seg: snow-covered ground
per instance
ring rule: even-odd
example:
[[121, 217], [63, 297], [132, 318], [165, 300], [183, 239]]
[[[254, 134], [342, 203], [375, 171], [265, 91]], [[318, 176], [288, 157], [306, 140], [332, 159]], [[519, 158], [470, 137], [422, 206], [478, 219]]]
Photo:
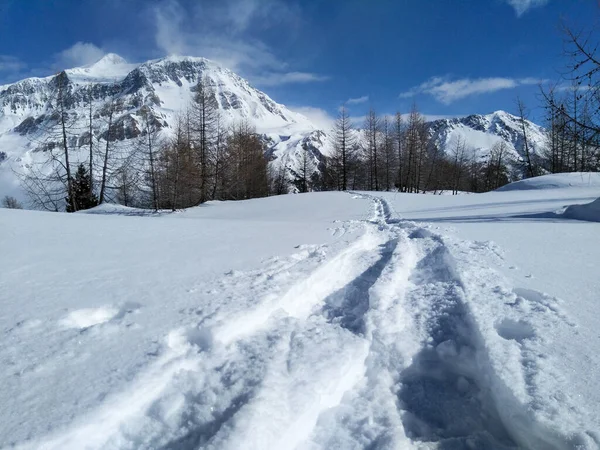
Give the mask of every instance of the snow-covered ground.
[[3, 344], [0, 348], [0, 447], [59, 449], [200, 449], [306, 449], [463, 448], [594, 449], [600, 446], [600, 334], [597, 327], [600, 314], [600, 223], [570, 219], [563, 211], [567, 205], [589, 203], [600, 196], [600, 181], [590, 178], [587, 184], [573, 184], [565, 179], [552, 187], [456, 196], [356, 193], [315, 193], [239, 202], [213, 203], [183, 212], [146, 215], [119, 207], [105, 207], [89, 215], [0, 210], [0, 331]]

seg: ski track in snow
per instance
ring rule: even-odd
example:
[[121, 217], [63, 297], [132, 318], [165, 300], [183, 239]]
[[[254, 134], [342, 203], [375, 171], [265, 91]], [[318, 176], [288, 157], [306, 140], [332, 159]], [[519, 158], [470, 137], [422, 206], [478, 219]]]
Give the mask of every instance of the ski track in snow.
[[[170, 331], [156, 361], [133, 382], [128, 390], [112, 395], [96, 411], [75, 420], [68, 429], [20, 448], [66, 449], [133, 448], [172, 449], [384, 449], [407, 448], [474, 449], [550, 449], [595, 448], [594, 434], [563, 435], [533, 413], [558, 400], [563, 408], [574, 408], [570, 398], [546, 399], [536, 389], [535, 379], [539, 362], [532, 339], [538, 332], [527, 316], [544, 313], [550, 321], [570, 322], [555, 300], [539, 292], [502, 285], [503, 281], [476, 255], [499, 252], [486, 243], [465, 243], [440, 236], [430, 229], [400, 219], [386, 200], [364, 194], [351, 195], [372, 200], [371, 219], [336, 224], [333, 232], [346, 247], [305, 246], [289, 259], [267, 261], [264, 267], [252, 272], [230, 272], [210, 286], [190, 287], [191, 296], [201, 289], [214, 294], [216, 300], [180, 313], [195, 318], [195, 324]], [[75, 311], [62, 320], [62, 326], [84, 329], [119, 319], [136, 308], [136, 304]], [[479, 317], [473, 301], [484, 298], [509, 306], [515, 315], [494, 318]], [[360, 237], [346, 242], [340, 240], [360, 230]]]

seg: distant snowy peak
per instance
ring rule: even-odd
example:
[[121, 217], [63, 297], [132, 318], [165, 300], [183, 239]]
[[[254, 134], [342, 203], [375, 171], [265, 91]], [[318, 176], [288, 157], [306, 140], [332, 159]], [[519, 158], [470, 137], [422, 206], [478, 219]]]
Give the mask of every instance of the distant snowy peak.
[[[465, 117], [441, 119], [429, 122], [428, 126], [431, 135], [437, 144], [447, 152], [452, 151], [459, 140], [465, 144], [467, 148], [472, 149], [482, 157], [486, 156], [494, 145], [500, 142], [504, 142], [515, 157], [523, 157], [524, 137], [523, 126], [520, 118], [504, 111], [496, 111], [490, 114], [482, 115], [470, 115]], [[542, 149], [545, 139], [545, 132], [544, 128], [528, 120], [525, 120], [525, 132], [533, 154]]]
[[122, 57], [121, 56], [114, 53], [108, 53], [97, 62], [93, 65], [113, 65], [128, 64], [128, 62]]
[[[465, 126], [477, 131], [499, 135], [509, 138], [511, 132], [517, 131], [522, 132], [521, 118], [500, 110], [486, 115], [470, 115], [465, 117], [446, 119], [441, 119], [430, 122], [435, 126], [444, 127], [454, 127]], [[525, 122], [527, 130], [538, 133], [543, 131], [543, 128], [527, 120]]]
[[95, 63], [80, 67], [68, 69], [64, 71], [72, 82], [81, 84], [90, 83], [110, 83], [122, 80], [128, 73], [136, 68], [139, 64], [130, 64], [125, 59], [118, 55], [110, 52]]

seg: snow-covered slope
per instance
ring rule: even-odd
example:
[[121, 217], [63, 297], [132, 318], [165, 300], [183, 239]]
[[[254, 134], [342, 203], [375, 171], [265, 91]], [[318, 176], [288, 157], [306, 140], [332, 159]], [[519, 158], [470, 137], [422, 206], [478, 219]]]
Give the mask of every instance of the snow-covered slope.
[[[441, 119], [433, 121], [428, 124], [431, 135], [437, 144], [447, 152], [453, 151], [459, 139], [469, 149], [475, 151], [478, 156], [486, 158], [493, 146], [500, 142], [506, 143], [509, 156], [516, 161], [524, 156], [522, 124], [520, 118], [503, 111], [497, 111], [486, 115], [471, 115], [466, 117], [447, 119]], [[525, 123], [527, 136], [532, 154], [538, 153], [543, 149], [546, 140], [544, 128], [526, 119]]]
[[566, 179], [563, 188], [509, 191], [457, 196], [380, 193], [314, 193], [237, 202], [214, 202], [180, 213], [139, 216], [137, 210], [104, 206], [90, 214], [49, 213], [0, 209], [0, 311], [0, 447], [26, 449], [290, 449], [463, 449], [594, 450], [600, 446], [600, 342], [598, 338], [600, 224], [571, 220], [554, 212], [568, 204], [587, 203], [599, 196], [597, 187], [570, 186]]
[[[58, 75], [65, 82], [71, 93], [67, 107], [71, 124], [69, 132], [72, 148], [87, 148], [89, 101], [91, 95], [94, 116], [94, 136], [102, 138], [108, 127], [105, 106], [109, 101], [117, 101], [117, 115], [114, 119], [117, 140], [129, 144], [140, 135], [140, 110], [145, 106], [168, 134], [178, 115], [192, 100], [193, 88], [202, 77], [214, 90], [225, 124], [245, 119], [255, 125], [258, 131], [267, 137], [279, 165], [285, 158], [289, 170], [297, 170], [298, 141], [319, 139], [317, 128], [305, 117], [277, 103], [236, 74], [212, 61], [202, 58], [172, 56], [139, 64], [130, 64], [116, 54], [109, 54], [96, 63], [86, 67], [70, 69]], [[47, 156], [39, 153], [45, 149], [48, 118], [48, 103], [55, 96], [57, 77], [33, 78], [0, 87], [0, 151], [3, 156], [0, 162], [0, 194], [11, 194], [17, 187], [12, 171], [27, 171], [27, 166]], [[84, 160], [88, 152], [83, 149], [81, 154], [73, 153], [74, 161]]]
[[496, 190], [499, 191], [528, 190], [543, 189], [556, 189], [573, 187], [592, 188], [596, 188], [600, 189], [600, 173], [586, 172], [575, 172], [571, 173], [550, 174], [518, 181], [508, 184]]

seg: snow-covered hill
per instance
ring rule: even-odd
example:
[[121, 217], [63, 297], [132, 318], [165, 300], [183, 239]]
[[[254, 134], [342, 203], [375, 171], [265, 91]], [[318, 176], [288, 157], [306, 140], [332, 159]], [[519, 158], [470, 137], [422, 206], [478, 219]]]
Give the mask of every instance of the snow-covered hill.
[[551, 174], [513, 182], [496, 190], [501, 191], [524, 190], [549, 189], [557, 189], [573, 187], [592, 188], [598, 188], [600, 191], [600, 173], [582, 172]]
[[74, 159], [83, 161], [87, 157], [88, 127], [89, 102], [91, 97], [94, 119], [94, 136], [102, 138], [109, 127], [103, 109], [108, 101], [117, 101], [117, 114], [113, 124], [118, 141], [136, 140], [140, 134], [140, 111], [145, 105], [168, 133], [173, 126], [177, 116], [192, 100], [194, 86], [202, 77], [214, 89], [221, 114], [226, 124], [244, 119], [256, 126], [258, 132], [264, 135], [271, 148], [270, 152], [279, 165], [284, 160], [289, 172], [297, 169], [297, 162], [306, 142], [323, 141], [322, 133], [305, 117], [272, 100], [269, 96], [253, 87], [245, 80], [229, 70], [212, 61], [202, 58], [172, 56], [139, 64], [130, 64], [118, 55], [109, 54], [90, 66], [71, 69], [52, 77], [27, 79], [13, 84], [0, 87], [0, 152], [0, 194], [6, 194], [17, 189], [12, 170], [25, 171], [29, 165], [46, 157], [39, 152], [45, 149], [44, 145], [49, 101], [54, 97], [58, 76], [65, 80], [70, 91], [68, 110], [72, 127], [70, 131], [71, 147], [83, 149], [80, 153], [74, 152]]

